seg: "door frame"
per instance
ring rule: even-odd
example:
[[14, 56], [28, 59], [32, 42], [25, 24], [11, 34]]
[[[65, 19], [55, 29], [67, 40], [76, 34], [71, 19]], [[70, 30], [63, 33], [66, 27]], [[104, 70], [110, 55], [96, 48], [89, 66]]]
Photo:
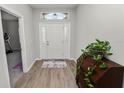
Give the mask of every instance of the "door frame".
[[[27, 71], [27, 67], [26, 60], [27, 62], [26, 57], [26, 46], [25, 39], [24, 26], [24, 18], [21, 14], [14, 10], [10, 8], [3, 5], [4, 6], [0, 6], [0, 12], [1, 10], [6, 12], [17, 17], [18, 18], [18, 22], [19, 28], [18, 29], [20, 42], [21, 50], [22, 64], [22, 68], [24, 73], [28, 72]], [[4, 47], [5, 49], [5, 45], [4, 43]], [[7, 58], [6, 57], [6, 59], [7, 59]], [[8, 66], [7, 65], [7, 67], [8, 67]]]
[[[68, 42], [68, 46], [67, 44], [68, 48], [67, 50], [68, 51], [64, 51], [65, 54], [65, 52], [68, 54], [63, 56], [65, 56], [64, 60], [65, 59], [70, 59], [70, 38], [71, 30], [70, 32], [71, 24], [70, 22], [39, 22], [39, 42], [40, 44], [38, 44], [41, 45], [40, 41], [40, 40], [42, 37], [40, 34], [40, 27], [41, 25], [50, 24], [64, 24], [69, 26], [68, 33], [68, 38], [69, 36], [68, 40], [69, 38]], [[41, 46], [40, 47], [40, 58], [43, 59], [45, 58], [42, 58], [41, 49], [42, 51]]]

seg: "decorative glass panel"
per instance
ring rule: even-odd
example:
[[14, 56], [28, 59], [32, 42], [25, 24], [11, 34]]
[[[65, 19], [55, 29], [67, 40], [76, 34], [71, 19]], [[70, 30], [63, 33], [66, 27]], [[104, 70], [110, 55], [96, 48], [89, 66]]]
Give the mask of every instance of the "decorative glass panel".
[[46, 20], [63, 20], [67, 19], [68, 15], [68, 13], [55, 12], [50, 12], [52, 13], [42, 13], [42, 18]]

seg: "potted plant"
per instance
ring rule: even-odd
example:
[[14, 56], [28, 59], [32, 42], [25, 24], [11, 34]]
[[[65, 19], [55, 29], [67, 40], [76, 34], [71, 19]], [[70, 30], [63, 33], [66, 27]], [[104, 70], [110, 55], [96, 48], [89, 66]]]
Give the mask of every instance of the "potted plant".
[[106, 64], [103, 60], [102, 62], [103, 58], [105, 58], [113, 54], [110, 52], [111, 47], [109, 42], [107, 41], [103, 41], [96, 39], [96, 41], [92, 43], [89, 44], [85, 49], [81, 49], [81, 50], [83, 53], [81, 57], [81, 60], [83, 61], [79, 61], [77, 65], [77, 75], [79, 74], [81, 65], [86, 61], [84, 61], [87, 56], [91, 57], [94, 61], [94, 62], [93, 64], [88, 66], [87, 69], [84, 74], [85, 77], [84, 80], [86, 87], [87, 87], [91, 88], [95, 86], [92, 84], [92, 82], [91, 78], [94, 73], [95, 69], [98, 68], [103, 69], [103, 70], [107, 68], [108, 67], [107, 62]]

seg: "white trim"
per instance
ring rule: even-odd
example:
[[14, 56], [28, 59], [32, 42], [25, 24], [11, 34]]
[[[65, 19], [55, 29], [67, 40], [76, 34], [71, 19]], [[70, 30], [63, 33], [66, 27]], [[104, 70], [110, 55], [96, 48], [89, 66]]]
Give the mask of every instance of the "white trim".
[[23, 71], [25, 73], [27, 69], [27, 63], [26, 65], [27, 60], [26, 57], [27, 59], [26, 54], [26, 49], [25, 38], [24, 27], [24, 23], [23, 19], [24, 21], [23, 15], [14, 10], [9, 7], [8, 7], [5, 5], [0, 5], [1, 9], [2, 10], [15, 16], [19, 18], [19, 33], [21, 46], [22, 52], [21, 50], [22, 57]]
[[[3, 64], [4, 67], [6, 71], [4, 74], [6, 75], [6, 84], [7, 82], [6, 87], [9, 87], [10, 89], [10, 84], [9, 73], [7, 64], [7, 60], [5, 51], [5, 47], [3, 33], [3, 29], [2, 24], [1, 11], [1, 6], [0, 9], [0, 38], [1, 42], [0, 46], [3, 47], [3, 51], [2, 49], [3, 54], [1, 54], [5, 57], [3, 59], [5, 60], [3, 61], [4, 63], [1, 63], [1, 66]], [[0, 50], [0, 52], [1, 52], [1, 51]], [[5, 85], [5, 84], [4, 83], [4, 85]]]
[[67, 24], [69, 26], [68, 31], [68, 35], [69, 39], [68, 42], [69, 40], [68, 45], [68, 54], [67, 58], [70, 58], [70, 41], [71, 43], [70, 39], [71, 29], [70, 31], [71, 25], [71, 23], [69, 22], [64, 22], [64, 24]]
[[74, 60], [74, 61], [77, 65], [77, 59], [75, 58], [70, 58], [70, 60]]
[[[43, 25], [46, 24], [64, 24], [69, 26], [68, 33], [69, 40], [67, 41], [69, 41], [68, 44], [68, 53], [66, 58], [68, 58], [66, 59], [70, 58], [70, 39], [71, 29], [70, 31], [71, 27], [71, 23], [69, 22], [39, 22], [39, 27], [42, 23]], [[39, 32], [38, 30], [39, 34], [39, 44], [40, 42], [40, 37], [41, 39], [40, 30], [40, 26], [39, 28]], [[42, 59], [41, 52], [41, 46], [40, 49], [40, 56]]]
[[[74, 61], [77, 65], [77, 59], [75, 58], [70, 58], [67, 60], [74, 60]], [[42, 60], [42, 58], [37, 58], [36, 57], [35, 62], [39, 60]]]
[[36, 58], [32, 63], [27, 69], [25, 73], [29, 72], [31, 68], [32, 68], [34, 64], [37, 60]]
[[31, 65], [29, 66], [25, 73], [28, 73], [26, 72], [30, 71], [31, 67], [32, 68], [36, 61], [41, 60], [43, 59], [41, 58], [35, 58]]
[[42, 58], [35, 58], [35, 61], [42, 60]]

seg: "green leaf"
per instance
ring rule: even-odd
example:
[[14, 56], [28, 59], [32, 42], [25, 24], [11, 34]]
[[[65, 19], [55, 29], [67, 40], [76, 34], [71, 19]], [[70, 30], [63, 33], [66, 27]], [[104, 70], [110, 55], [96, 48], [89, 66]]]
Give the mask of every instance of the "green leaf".
[[107, 53], [107, 55], [113, 55], [113, 53]]
[[93, 55], [93, 59], [97, 61], [100, 61], [102, 59], [102, 55]]
[[86, 51], [83, 49], [80, 50], [84, 53]]
[[102, 42], [98, 39], [95, 40], [99, 43], [100, 43]]
[[105, 41], [105, 45], [108, 45], [111, 44], [107, 41]]
[[89, 74], [87, 75], [91, 76], [93, 72], [90, 71], [86, 73]]
[[99, 68], [104, 69], [108, 68], [108, 65], [105, 63], [103, 63], [99, 65]]
[[90, 71], [90, 67], [89, 66], [87, 70]]
[[88, 84], [86, 85], [90, 88], [94, 88], [93, 84]]
[[90, 79], [89, 78], [85, 78], [83, 79], [87, 82], [90, 82]]
[[85, 77], [88, 77], [88, 74], [85, 74]]

